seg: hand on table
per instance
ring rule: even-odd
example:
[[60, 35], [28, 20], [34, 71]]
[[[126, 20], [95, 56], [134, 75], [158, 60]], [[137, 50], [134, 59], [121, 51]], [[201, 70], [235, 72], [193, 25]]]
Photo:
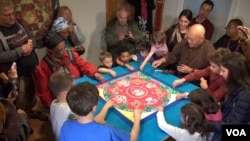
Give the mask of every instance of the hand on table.
[[130, 71], [134, 71], [134, 67], [128, 64], [127, 64], [124, 66], [130, 70]]
[[109, 109], [110, 108], [114, 106], [114, 102], [111, 100], [110, 100], [106, 102], [104, 106], [105, 107]]
[[188, 97], [187, 96], [187, 94], [185, 93], [181, 93], [176, 95], [176, 100], [180, 100], [180, 99]]
[[152, 67], [156, 68], [160, 66], [160, 65], [166, 61], [166, 59], [162, 57], [161, 59], [156, 60], [152, 63]]
[[112, 77], [116, 77], [116, 72], [115, 71], [110, 69], [110, 71], [109, 72]]
[[163, 112], [164, 111], [164, 107], [162, 106], [160, 106], [157, 108], [158, 112]]
[[105, 81], [104, 77], [99, 73], [98, 72], [94, 74], [94, 76], [100, 83], [104, 83]]
[[139, 69], [141, 70], [139, 71], [143, 71], [144, 67], [145, 66], [140, 65]]
[[142, 109], [136, 108], [134, 110], [134, 119], [141, 119]]
[[185, 81], [185, 79], [183, 77], [182, 79], [178, 79], [174, 81], [172, 85], [173, 87], [174, 88], [184, 83]]
[[106, 123], [105, 118], [106, 115], [109, 109], [114, 106], [114, 102], [111, 100], [110, 100], [106, 102], [99, 114], [94, 117], [94, 120], [99, 123], [103, 124]]

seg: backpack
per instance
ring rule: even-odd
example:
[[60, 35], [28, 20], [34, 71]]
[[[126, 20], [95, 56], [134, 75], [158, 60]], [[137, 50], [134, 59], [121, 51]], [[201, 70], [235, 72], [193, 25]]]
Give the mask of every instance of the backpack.
[[52, 70], [52, 72], [56, 72], [56, 68], [61, 66], [65, 66], [69, 63], [71, 63], [76, 66], [76, 62], [74, 57], [73, 54], [72, 50], [68, 49], [67, 48], [67, 52], [69, 56], [69, 61], [66, 62], [62, 64], [55, 64], [48, 55], [47, 55], [42, 59], [46, 61], [46, 62]]

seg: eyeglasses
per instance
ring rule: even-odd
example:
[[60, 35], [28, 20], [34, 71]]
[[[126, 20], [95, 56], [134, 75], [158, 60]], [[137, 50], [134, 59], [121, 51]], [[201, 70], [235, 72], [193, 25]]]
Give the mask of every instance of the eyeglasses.
[[185, 38], [187, 41], [194, 42], [198, 39], [194, 38], [187, 37]]
[[234, 26], [227, 26], [229, 27], [225, 27], [225, 29], [232, 29], [237, 27]]
[[8, 17], [15, 17], [17, 15], [15, 13], [11, 13], [9, 14], [2, 14], [3, 16]]

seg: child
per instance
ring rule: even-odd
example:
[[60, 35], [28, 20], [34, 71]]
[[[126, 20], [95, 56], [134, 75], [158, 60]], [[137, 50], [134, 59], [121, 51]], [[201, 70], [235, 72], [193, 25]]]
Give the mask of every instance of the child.
[[[187, 75], [183, 78], [176, 80], [173, 83], [173, 87], [176, 87], [187, 81], [198, 80], [202, 77], [201, 81], [204, 78], [208, 78], [209, 83], [208, 84], [206, 80], [200, 82], [200, 87], [203, 89], [207, 90], [213, 97], [217, 102], [219, 102], [223, 101], [226, 93], [225, 82], [225, 80], [219, 75], [220, 71], [220, 67], [219, 65], [222, 58], [224, 56], [230, 53], [231, 52], [227, 49], [223, 48], [219, 48], [214, 52], [212, 52], [209, 56], [210, 64], [207, 68], [193, 72]], [[186, 97], [185, 93], [180, 95], [177, 95], [177, 99], [181, 99], [182, 97]]]
[[168, 48], [166, 44], [166, 37], [165, 33], [158, 31], [156, 32], [154, 32], [152, 36], [152, 44], [151, 49], [149, 53], [140, 66], [140, 70], [143, 70], [145, 65], [146, 65], [152, 56], [155, 55], [157, 59], [158, 58], [160, 58], [164, 55], [167, 54], [168, 50]]
[[221, 104], [221, 108], [223, 117], [222, 122], [213, 122], [214, 135], [213, 140], [221, 140], [222, 128], [222, 124], [227, 125], [232, 124], [230, 125], [248, 124], [250, 120], [250, 72], [249, 63], [243, 55], [239, 53], [235, 52], [227, 55], [223, 57], [220, 64], [221, 70], [220, 75], [225, 79], [228, 92], [227, 93], [227, 98]]
[[74, 78], [71, 74], [63, 72], [56, 72], [52, 74], [49, 80], [49, 85], [48, 83], [49, 88], [56, 99], [53, 100], [51, 104], [50, 111], [51, 121], [52, 125], [52, 129], [54, 133], [55, 137], [57, 141], [59, 140], [60, 132], [62, 126], [64, 122], [68, 119], [72, 117], [73, 119], [73, 115], [66, 101], [67, 92], [68, 92], [73, 85], [74, 83]]
[[202, 89], [198, 89], [193, 91], [188, 95], [188, 97], [190, 100], [192, 102], [202, 107], [203, 111], [204, 109], [206, 119], [212, 121], [221, 121], [222, 119], [222, 113], [220, 109], [219, 103], [214, 100], [214, 99], [208, 91]]
[[130, 55], [129, 50], [126, 46], [120, 46], [119, 50], [117, 51], [118, 57], [116, 57], [116, 63], [121, 66], [123, 66], [130, 70], [130, 71], [134, 71], [134, 67], [129, 64], [129, 63], [131, 59], [135, 61], [137, 61], [135, 57], [134, 59], [134, 56]]
[[109, 52], [105, 51], [104, 51], [100, 53], [99, 56], [99, 60], [101, 63], [102, 64], [98, 66], [98, 72], [103, 73], [109, 73], [112, 77], [116, 77], [116, 73], [115, 71], [111, 69], [113, 65], [113, 61], [112, 56]]
[[[148, 41], [144, 41], [141, 43], [140, 44], [138, 48], [138, 51], [140, 51], [135, 54], [137, 55], [133, 55], [131, 56], [136, 56], [136, 59], [134, 59], [141, 62], [145, 61], [144, 60], [148, 55], [150, 51], [151, 46], [149, 42]], [[155, 58], [151, 57], [148, 62], [151, 64], [154, 60], [154, 59]]]
[[[78, 115], [76, 120], [69, 120], [64, 123], [61, 132], [60, 137], [60, 141], [79, 140], [91, 140], [95, 141], [104, 140], [109, 140], [136, 141], [138, 134], [140, 126], [141, 111], [137, 109], [134, 112], [134, 123], [131, 131], [130, 136], [116, 129], [106, 125], [97, 123], [94, 120], [94, 114], [96, 110], [99, 98], [99, 94], [98, 90], [96, 86], [87, 82], [84, 82], [72, 87], [68, 94], [66, 98], [71, 110]], [[104, 106], [105, 112], [101, 112], [103, 117], [106, 115], [107, 111], [113, 104], [109, 104]]]
[[157, 121], [159, 128], [168, 134], [177, 141], [200, 141], [204, 139], [204, 138], [208, 138], [208, 134], [210, 133], [211, 129], [210, 125], [206, 119], [204, 115], [204, 111], [197, 105], [193, 103], [191, 103], [184, 105], [181, 109], [181, 117], [183, 124], [181, 128], [168, 124], [165, 120], [163, 111], [164, 109], [161, 105], [158, 109], [157, 116]]

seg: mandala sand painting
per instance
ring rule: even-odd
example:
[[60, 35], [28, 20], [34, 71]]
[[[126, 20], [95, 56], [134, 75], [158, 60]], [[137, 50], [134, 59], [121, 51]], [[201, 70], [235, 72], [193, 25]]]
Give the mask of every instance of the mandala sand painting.
[[143, 110], [142, 119], [148, 117], [158, 110], [156, 108], [162, 105], [165, 106], [175, 101], [175, 95], [180, 92], [175, 90], [155, 79], [139, 71], [137, 71], [126, 75], [116, 79], [110, 81], [100, 85], [98, 85], [99, 92], [101, 97], [106, 101], [110, 100], [110, 99], [114, 102], [114, 106], [121, 115], [125, 116], [129, 120], [133, 121], [133, 110], [137, 107]]

